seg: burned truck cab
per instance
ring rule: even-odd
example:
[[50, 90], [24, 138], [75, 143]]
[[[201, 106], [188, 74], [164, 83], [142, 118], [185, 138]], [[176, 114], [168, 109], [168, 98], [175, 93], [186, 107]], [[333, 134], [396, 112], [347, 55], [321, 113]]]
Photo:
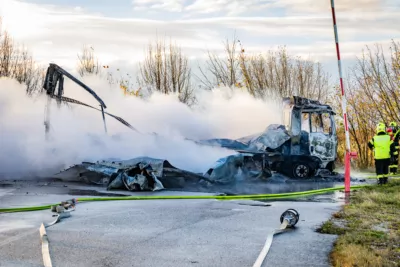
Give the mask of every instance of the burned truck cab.
[[323, 173], [332, 172], [334, 168], [334, 164], [337, 154], [337, 144], [338, 144], [334, 117], [336, 114], [329, 105], [325, 105], [317, 101], [294, 96], [292, 97], [283, 99], [283, 125], [291, 138], [280, 147], [281, 159], [274, 166], [277, 171], [286, 174], [295, 178], [304, 178]]

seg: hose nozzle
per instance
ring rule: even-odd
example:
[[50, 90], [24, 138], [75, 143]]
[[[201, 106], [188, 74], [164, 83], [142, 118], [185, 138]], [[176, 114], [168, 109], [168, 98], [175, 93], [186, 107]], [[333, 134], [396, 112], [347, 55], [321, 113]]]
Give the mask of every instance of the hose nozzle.
[[297, 223], [299, 220], [299, 214], [296, 210], [292, 209], [288, 209], [281, 215], [280, 220], [281, 224], [285, 221], [287, 221], [287, 227], [294, 227]]

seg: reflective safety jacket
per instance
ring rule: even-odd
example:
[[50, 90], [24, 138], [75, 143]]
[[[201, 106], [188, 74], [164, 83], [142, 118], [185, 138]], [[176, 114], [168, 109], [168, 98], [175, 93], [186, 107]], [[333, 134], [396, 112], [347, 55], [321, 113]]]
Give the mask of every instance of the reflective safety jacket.
[[399, 149], [400, 135], [400, 129], [398, 130], [394, 133], [393, 134], [392, 139], [396, 147], [396, 149]]
[[388, 134], [384, 133], [380, 133], [376, 135], [369, 141], [368, 145], [370, 149], [374, 149], [374, 158], [377, 159], [389, 159], [391, 156], [392, 151], [393, 147], [392, 144], [393, 142]]

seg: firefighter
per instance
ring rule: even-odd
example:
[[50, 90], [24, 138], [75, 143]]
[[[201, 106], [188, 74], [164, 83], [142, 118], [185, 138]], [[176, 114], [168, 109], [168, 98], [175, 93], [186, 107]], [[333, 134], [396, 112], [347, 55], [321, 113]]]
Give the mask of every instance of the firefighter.
[[399, 128], [396, 122], [391, 122], [388, 127], [387, 130], [388, 133], [391, 137], [392, 143], [393, 141], [391, 150], [392, 152], [389, 169], [389, 174], [393, 175], [397, 174], [398, 164], [399, 152], [400, 126]]
[[376, 131], [376, 135], [369, 141], [368, 146], [369, 148], [374, 150], [374, 154], [376, 173], [378, 181], [378, 184], [386, 184], [388, 180], [389, 167], [390, 163], [392, 143], [390, 136], [386, 133], [386, 129], [384, 125], [378, 124]]

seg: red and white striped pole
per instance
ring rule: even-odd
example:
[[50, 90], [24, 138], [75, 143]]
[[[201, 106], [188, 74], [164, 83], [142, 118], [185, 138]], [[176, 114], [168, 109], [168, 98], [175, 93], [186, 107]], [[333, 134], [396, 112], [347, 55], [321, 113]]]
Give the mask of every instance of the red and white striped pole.
[[347, 109], [345, 92], [344, 88], [342, 72], [342, 68], [340, 54], [338, 34], [336, 20], [334, 4], [334, 0], [331, 0], [332, 16], [335, 39], [337, 56], [340, 82], [342, 105], [343, 114], [345, 130], [346, 149], [345, 158], [345, 192], [348, 193], [350, 192], [350, 162], [351, 158], [356, 156], [356, 154], [350, 152], [350, 139], [349, 135], [348, 126]]

